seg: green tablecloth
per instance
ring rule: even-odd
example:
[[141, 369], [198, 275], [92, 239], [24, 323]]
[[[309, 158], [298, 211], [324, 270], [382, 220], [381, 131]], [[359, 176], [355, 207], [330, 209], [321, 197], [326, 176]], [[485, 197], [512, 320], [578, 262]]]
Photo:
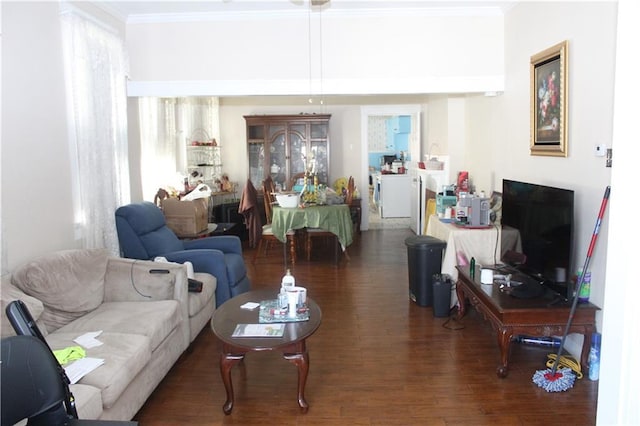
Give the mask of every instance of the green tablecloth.
[[318, 228], [329, 231], [337, 236], [343, 250], [353, 242], [353, 227], [349, 205], [333, 205], [313, 206], [302, 208], [284, 208], [274, 205], [272, 221], [272, 231], [278, 240], [285, 242], [287, 230], [306, 228]]

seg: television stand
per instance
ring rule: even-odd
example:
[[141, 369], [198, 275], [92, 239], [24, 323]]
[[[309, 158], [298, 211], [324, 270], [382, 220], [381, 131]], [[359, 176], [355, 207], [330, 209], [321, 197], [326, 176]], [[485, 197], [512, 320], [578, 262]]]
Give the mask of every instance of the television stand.
[[[496, 371], [498, 377], [505, 378], [508, 374], [510, 346], [513, 337], [522, 334], [531, 336], [544, 337], [563, 335], [569, 318], [571, 306], [564, 304], [554, 303], [554, 299], [542, 296], [528, 299], [518, 299], [501, 290], [497, 283], [486, 285], [480, 283], [480, 268], [476, 268], [474, 278], [470, 277], [468, 266], [456, 266], [458, 277], [456, 288], [459, 304], [458, 318], [462, 319], [466, 313], [466, 306], [467, 300], [488, 320], [496, 331], [500, 350], [500, 362]], [[592, 334], [595, 330], [596, 322], [595, 315], [599, 308], [590, 303], [582, 303], [578, 305], [568, 332], [584, 334], [584, 339], [580, 360], [583, 370], [588, 374], [588, 358]]]

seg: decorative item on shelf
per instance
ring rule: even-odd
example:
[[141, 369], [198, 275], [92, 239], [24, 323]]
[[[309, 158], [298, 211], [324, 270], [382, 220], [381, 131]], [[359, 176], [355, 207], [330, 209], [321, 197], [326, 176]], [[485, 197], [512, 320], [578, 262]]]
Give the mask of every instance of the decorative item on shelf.
[[348, 179], [345, 177], [339, 177], [334, 183], [334, 189], [338, 195], [345, 195], [348, 185]]
[[[304, 183], [303, 188], [301, 192], [301, 199], [302, 203], [306, 205], [318, 203], [318, 179], [317, 175], [311, 176], [309, 172], [306, 172], [304, 178]], [[313, 176], [313, 185], [311, 188], [309, 185], [309, 179]]]
[[217, 142], [215, 138], [211, 138], [209, 134], [205, 129], [201, 128], [197, 128], [192, 131], [190, 138], [189, 136], [190, 145], [195, 146], [217, 146]]
[[229, 179], [228, 175], [226, 173], [222, 175], [221, 182], [221, 190], [224, 192], [233, 192], [233, 184]]

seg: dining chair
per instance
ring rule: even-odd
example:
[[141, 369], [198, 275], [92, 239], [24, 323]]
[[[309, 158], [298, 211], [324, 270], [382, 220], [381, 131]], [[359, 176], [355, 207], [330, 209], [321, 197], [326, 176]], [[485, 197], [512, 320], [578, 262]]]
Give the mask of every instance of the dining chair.
[[358, 234], [362, 233], [360, 228], [362, 211], [361, 200], [360, 198], [355, 198], [355, 194], [356, 190], [355, 183], [353, 176], [350, 176], [347, 184], [345, 200], [345, 204], [349, 205], [351, 213], [352, 220], [354, 227], [354, 231]]
[[[266, 224], [262, 226], [262, 231], [258, 246], [254, 254], [253, 261], [255, 264], [258, 254], [262, 251], [263, 245], [265, 257], [268, 255], [269, 246], [273, 243], [282, 244], [273, 233], [272, 228], [273, 204], [274, 206], [275, 201], [273, 193], [275, 192], [275, 184], [270, 176], [263, 181], [263, 190], [264, 204], [266, 220]], [[287, 243], [289, 244], [292, 265], [296, 263], [295, 242], [296, 234], [294, 230], [289, 230], [286, 234]], [[285, 244], [285, 250], [287, 248]]]

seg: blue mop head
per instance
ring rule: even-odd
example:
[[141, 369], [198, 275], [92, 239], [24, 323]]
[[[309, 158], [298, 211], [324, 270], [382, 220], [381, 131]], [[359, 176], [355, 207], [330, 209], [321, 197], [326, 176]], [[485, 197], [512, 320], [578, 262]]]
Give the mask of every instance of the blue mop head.
[[533, 382], [548, 392], [556, 392], [565, 391], [573, 387], [576, 377], [573, 371], [569, 368], [558, 368], [554, 374], [552, 369], [540, 370], [536, 371], [532, 379]]

